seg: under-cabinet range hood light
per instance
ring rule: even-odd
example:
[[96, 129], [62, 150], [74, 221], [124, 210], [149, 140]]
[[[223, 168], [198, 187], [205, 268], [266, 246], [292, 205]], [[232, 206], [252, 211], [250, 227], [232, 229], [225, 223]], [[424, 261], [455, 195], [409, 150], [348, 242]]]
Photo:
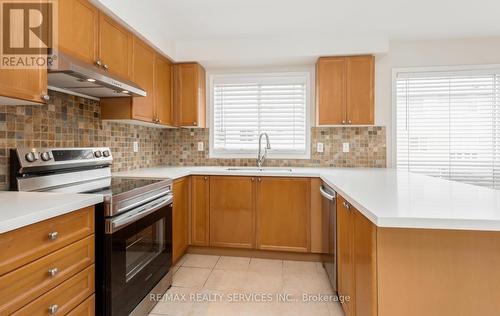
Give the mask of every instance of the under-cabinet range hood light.
[[143, 97], [148, 94], [133, 82], [114, 76], [104, 69], [100, 69], [93, 65], [89, 65], [63, 53], [59, 52], [58, 57], [57, 68], [48, 68], [48, 79], [49, 89], [71, 93], [82, 96], [89, 96], [94, 98], [115, 97]]

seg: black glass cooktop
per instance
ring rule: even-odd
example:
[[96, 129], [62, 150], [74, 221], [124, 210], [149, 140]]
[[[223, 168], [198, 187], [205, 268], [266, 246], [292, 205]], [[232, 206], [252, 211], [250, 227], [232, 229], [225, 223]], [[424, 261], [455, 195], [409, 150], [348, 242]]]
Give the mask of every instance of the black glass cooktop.
[[153, 179], [131, 178], [122, 178], [112, 177], [110, 180], [110, 185], [107, 187], [90, 193], [97, 193], [115, 196], [127, 192], [132, 191], [132, 190], [144, 187], [160, 182], [165, 181], [169, 181], [165, 179]]

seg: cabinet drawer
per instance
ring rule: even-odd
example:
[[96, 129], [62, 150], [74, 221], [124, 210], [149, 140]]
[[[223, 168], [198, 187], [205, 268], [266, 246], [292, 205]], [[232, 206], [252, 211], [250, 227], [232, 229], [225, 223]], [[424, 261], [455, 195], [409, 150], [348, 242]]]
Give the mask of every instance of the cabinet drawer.
[[95, 314], [95, 295], [92, 295], [82, 303], [79, 305], [77, 307], [67, 314], [67, 316], [94, 316]]
[[95, 286], [94, 279], [94, 265], [92, 265], [45, 294], [11, 315], [18, 316], [24, 315], [37, 316], [45, 316], [50, 315], [49, 309], [52, 308], [56, 310], [51, 314], [60, 315], [65, 315], [76, 307], [94, 293]]
[[[94, 233], [94, 207], [92, 206], [31, 225], [12, 231], [0, 235], [0, 267], [0, 276], [22, 266]], [[54, 238], [50, 239], [49, 234], [57, 235]]]
[[[0, 315], [9, 314], [25, 305], [46, 292], [55, 287], [93, 263], [94, 263], [94, 236], [92, 235], [86, 238], [72, 244], [22, 267], [0, 277], [0, 284], [5, 285], [0, 288]], [[56, 273], [53, 277], [48, 270], [58, 269]]]

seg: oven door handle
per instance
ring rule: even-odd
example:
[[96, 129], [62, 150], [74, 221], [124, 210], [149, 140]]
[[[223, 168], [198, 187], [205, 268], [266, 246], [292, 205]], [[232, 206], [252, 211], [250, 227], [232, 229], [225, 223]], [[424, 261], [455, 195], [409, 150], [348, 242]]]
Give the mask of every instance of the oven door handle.
[[111, 234], [127, 226], [132, 223], [137, 221], [153, 213], [159, 209], [167, 205], [172, 203], [173, 199], [173, 194], [168, 194], [164, 198], [155, 200], [136, 209], [132, 210], [127, 213], [117, 217], [113, 219], [106, 220], [106, 233]]

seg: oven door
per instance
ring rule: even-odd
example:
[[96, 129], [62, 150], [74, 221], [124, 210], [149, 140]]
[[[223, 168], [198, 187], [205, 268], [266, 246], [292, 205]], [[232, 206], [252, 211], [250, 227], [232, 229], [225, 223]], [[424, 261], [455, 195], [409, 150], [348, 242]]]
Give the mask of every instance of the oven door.
[[167, 273], [172, 264], [172, 196], [169, 195], [114, 218], [106, 219], [105, 249], [105, 308], [109, 310], [104, 314], [113, 316], [122, 315], [128, 315]]

